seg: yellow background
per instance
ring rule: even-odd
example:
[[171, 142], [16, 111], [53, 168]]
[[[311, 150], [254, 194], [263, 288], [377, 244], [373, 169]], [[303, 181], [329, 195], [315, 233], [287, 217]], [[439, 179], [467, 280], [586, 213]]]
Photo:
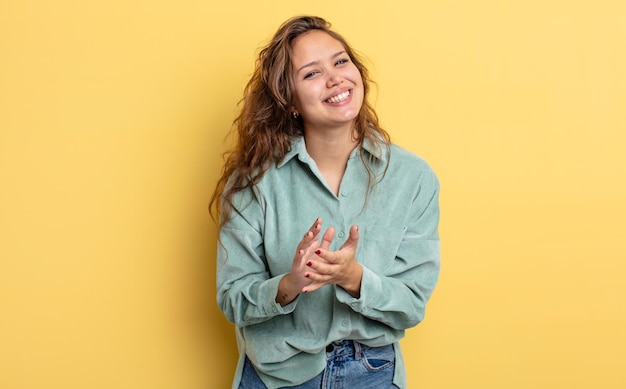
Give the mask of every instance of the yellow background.
[[323, 15], [368, 59], [378, 88], [373, 100], [384, 125], [396, 142], [428, 159], [442, 182], [441, 202], [442, 274], [424, 323], [409, 331], [403, 343], [411, 388], [623, 388], [626, 383], [626, 4], [621, 0], [436, 1], [317, 1], [308, 6], [294, 1], [161, 1], [1, 0], [0, 5], [0, 387], [4, 389], [228, 388], [236, 359], [233, 330], [216, 308], [214, 271], [216, 230], [207, 213], [207, 202], [219, 173], [225, 138], [258, 49], [287, 17], [303, 13]]

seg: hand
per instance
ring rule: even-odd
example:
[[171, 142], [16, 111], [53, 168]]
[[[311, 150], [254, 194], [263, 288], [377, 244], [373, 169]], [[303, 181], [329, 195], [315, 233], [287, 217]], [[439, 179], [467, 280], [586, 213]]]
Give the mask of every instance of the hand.
[[283, 306], [294, 300], [301, 291], [313, 281], [304, 276], [307, 271], [306, 263], [311, 260], [319, 246], [318, 240], [321, 229], [322, 222], [321, 218], [317, 218], [309, 230], [304, 234], [303, 238], [298, 245], [292, 263], [291, 272], [285, 275], [280, 281], [276, 298], [276, 302]]
[[315, 256], [309, 256], [306, 264], [309, 270], [303, 276], [312, 281], [304, 287], [303, 292], [311, 292], [318, 289], [327, 284], [335, 284], [340, 286], [354, 297], [360, 296], [360, 290], [362, 274], [362, 267], [356, 260], [355, 256], [359, 237], [357, 225], [353, 225], [349, 232], [349, 237], [338, 251], [328, 251], [334, 237], [334, 228], [330, 227], [324, 234], [320, 247], [315, 249]]

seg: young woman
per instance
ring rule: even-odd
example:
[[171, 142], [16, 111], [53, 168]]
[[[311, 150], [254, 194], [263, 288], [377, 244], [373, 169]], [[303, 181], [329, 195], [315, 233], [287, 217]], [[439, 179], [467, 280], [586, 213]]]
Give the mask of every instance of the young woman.
[[232, 388], [406, 388], [404, 365], [398, 341], [404, 336], [405, 330], [418, 324], [424, 317], [425, 305], [436, 284], [439, 272], [438, 201], [439, 186], [435, 174], [423, 160], [391, 143], [367, 100], [369, 85], [367, 69], [346, 42], [320, 17], [296, 17], [285, 22], [259, 56], [254, 73], [245, 90], [241, 112], [235, 121], [238, 138], [237, 146], [229, 155], [210, 205], [214, 215], [220, 215], [217, 275], [217, 303], [229, 321], [235, 324], [240, 357]]

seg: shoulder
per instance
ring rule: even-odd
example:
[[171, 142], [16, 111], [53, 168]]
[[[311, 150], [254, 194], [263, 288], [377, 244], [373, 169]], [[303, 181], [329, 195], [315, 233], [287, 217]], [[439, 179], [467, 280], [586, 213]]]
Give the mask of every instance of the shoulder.
[[432, 180], [437, 181], [437, 177], [435, 171], [425, 159], [418, 155], [396, 144], [392, 143], [389, 149], [389, 169], [392, 172], [402, 171], [406, 175], [410, 177], [416, 177], [429, 178]]

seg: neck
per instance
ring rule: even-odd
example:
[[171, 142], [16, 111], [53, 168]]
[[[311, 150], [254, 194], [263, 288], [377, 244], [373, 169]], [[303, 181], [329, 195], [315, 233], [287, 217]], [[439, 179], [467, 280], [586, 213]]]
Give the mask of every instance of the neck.
[[316, 163], [320, 169], [336, 167], [340, 167], [344, 168], [351, 153], [358, 144], [358, 140], [354, 136], [352, 129], [341, 131], [305, 131], [304, 135], [307, 151]]
[[312, 157], [330, 189], [337, 195], [346, 169], [347, 163], [351, 153], [358, 146], [358, 140], [354, 137], [354, 133], [351, 126], [342, 130], [305, 130], [304, 137], [308, 154]]

